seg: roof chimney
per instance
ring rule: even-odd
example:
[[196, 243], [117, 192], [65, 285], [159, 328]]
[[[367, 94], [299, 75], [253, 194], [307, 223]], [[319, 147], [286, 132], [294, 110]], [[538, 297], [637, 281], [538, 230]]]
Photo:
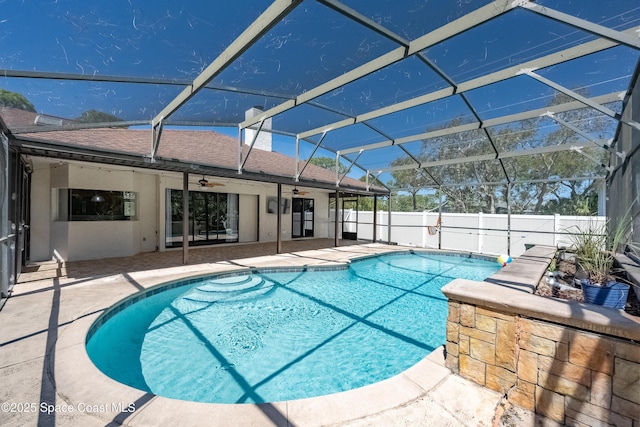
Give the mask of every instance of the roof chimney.
[[[267, 151], [272, 151], [272, 133], [270, 132], [272, 128], [272, 118], [265, 119], [265, 121], [255, 142], [254, 147], [255, 148]], [[259, 126], [259, 123], [257, 124], [245, 129], [245, 133], [244, 144], [250, 145], [254, 138]], [[254, 106], [245, 112], [245, 120], [263, 113], [262, 107]]]

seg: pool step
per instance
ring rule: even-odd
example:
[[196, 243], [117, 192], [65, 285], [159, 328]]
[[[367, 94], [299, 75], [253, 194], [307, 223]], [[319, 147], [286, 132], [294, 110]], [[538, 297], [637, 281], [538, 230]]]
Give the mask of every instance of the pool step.
[[267, 293], [273, 289], [274, 285], [272, 282], [264, 280], [261, 276], [236, 276], [218, 279], [209, 280], [205, 283], [196, 287], [184, 294], [181, 298], [186, 304], [207, 305], [214, 303], [238, 301], [253, 298]]
[[197, 287], [196, 289], [203, 292], [231, 292], [248, 289], [261, 285], [265, 281], [261, 276], [245, 275], [243, 276], [234, 276], [209, 280], [204, 284]]

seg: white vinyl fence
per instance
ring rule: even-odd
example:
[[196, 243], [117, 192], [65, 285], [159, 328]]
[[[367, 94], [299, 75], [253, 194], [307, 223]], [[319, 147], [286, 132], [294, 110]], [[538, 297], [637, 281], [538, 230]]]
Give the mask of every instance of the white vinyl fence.
[[[430, 235], [429, 226], [436, 226], [439, 214], [435, 212], [391, 212], [391, 242], [403, 245], [427, 248], [437, 248], [494, 255], [507, 254], [509, 245], [508, 218], [507, 214], [474, 214], [442, 213], [440, 231]], [[607, 218], [603, 216], [563, 216], [557, 215], [511, 215], [510, 234], [510, 253], [514, 258], [525, 252], [525, 244], [540, 244], [554, 246], [568, 246], [572, 243], [570, 233], [574, 233], [579, 229], [595, 228], [603, 225]], [[358, 211], [357, 235], [358, 239], [373, 240], [373, 211]], [[388, 230], [388, 212], [377, 212], [376, 240], [385, 242], [389, 239]], [[345, 214], [345, 221], [355, 217], [356, 212], [348, 210]], [[355, 223], [345, 224], [349, 232], [356, 232]], [[339, 224], [339, 233], [343, 225]]]

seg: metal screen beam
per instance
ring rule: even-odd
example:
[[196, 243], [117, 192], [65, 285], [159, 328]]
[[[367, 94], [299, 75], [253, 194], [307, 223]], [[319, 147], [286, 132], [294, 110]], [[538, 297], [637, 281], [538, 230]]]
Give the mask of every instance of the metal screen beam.
[[160, 140], [162, 134], [163, 126], [163, 120], [161, 120], [157, 125], [152, 127], [152, 143], [151, 158], [151, 162], [154, 162], [158, 152]]
[[605, 169], [609, 172], [613, 172], [613, 167], [608, 166], [598, 160], [587, 154], [582, 151], [582, 147], [575, 147], [571, 150], [580, 154], [586, 158], [590, 160], [595, 164]]
[[[314, 148], [311, 154], [307, 160], [307, 161], [303, 167], [299, 172], [296, 172], [295, 179], [296, 182], [298, 182], [300, 177], [317, 151], [317, 150], [321, 144], [325, 137], [326, 133], [326, 132], [322, 134], [322, 135], [318, 142], [316, 143]], [[297, 158], [299, 155], [299, 148], [298, 144], [300, 139], [296, 139], [297, 147], [298, 148], [297, 153]], [[296, 160], [296, 171], [299, 167], [298, 157]], [[367, 189], [368, 191], [368, 186]]]
[[[248, 127], [263, 118], [268, 118], [327, 93], [383, 68], [478, 25], [507, 12], [518, 6], [517, 2], [506, 0], [498, 0], [484, 6], [421, 37], [410, 42], [408, 48], [402, 46], [369, 62], [323, 84], [311, 89], [300, 95], [293, 101], [288, 101], [266, 111], [262, 114], [246, 120], [239, 125], [243, 128]], [[317, 132], [306, 135], [311, 136], [326, 130], [330, 130], [331, 125]], [[306, 136], [299, 136], [304, 140]]]
[[[490, 154], [471, 156], [426, 162], [420, 163], [419, 168], [425, 168], [458, 164], [481, 161], [497, 160], [502, 159], [549, 153], [575, 150], [577, 148], [584, 148], [584, 143], [575, 142], [558, 145], [547, 146], [519, 151], [500, 152], [496, 157], [496, 154]], [[385, 172], [389, 172], [413, 169], [417, 169], [415, 165], [403, 165], [378, 169], [376, 171]]]
[[190, 85], [186, 88], [175, 98], [158, 114], [152, 120], [152, 125], [156, 126], [161, 120], [169, 117], [203, 88], [214, 78], [257, 41], [268, 31], [278, 23], [284, 17], [292, 11], [303, 0], [274, 0], [270, 7], [264, 12], [239, 36], [198, 76], [193, 81]]
[[[358, 159], [361, 155], [363, 151], [359, 152], [355, 159], [351, 162], [348, 168], [342, 176], [337, 180], [336, 185], [337, 186], [341, 185], [340, 184], [344, 179], [350, 171], [355, 163], [356, 163]], [[338, 165], [339, 162], [337, 160], [336, 170], [337, 174], [339, 172]], [[338, 156], [340, 155], [338, 151]]]
[[[548, 113], [556, 113], [569, 111], [577, 109], [584, 108], [584, 104], [576, 101], [551, 106], [488, 120], [481, 123], [471, 123], [413, 135], [389, 141], [386, 140], [381, 142], [363, 145], [339, 151], [343, 155], [360, 151], [362, 149], [369, 150], [408, 143], [428, 139], [474, 130], [515, 122], [538, 117]], [[614, 93], [591, 98], [592, 101], [600, 103], [607, 103], [619, 101], [624, 93]]]
[[536, 73], [531, 69], [524, 69], [519, 72], [519, 74], [525, 74], [542, 83], [579, 101], [588, 106], [593, 108], [614, 119], [640, 130], [640, 123], [631, 120], [627, 120], [614, 111], [595, 102], [583, 96]]
[[265, 120], [261, 120], [258, 128], [249, 146], [248, 152], [247, 153], [243, 160], [242, 157], [242, 149], [240, 149], [240, 156], [241, 162], [238, 167], [238, 174], [242, 174], [242, 171], [248, 159], [255, 144], [264, 124]]
[[[525, 68], [542, 68], [558, 64], [594, 53], [616, 46], [616, 43], [603, 39], [593, 41], [520, 64], [461, 83], [457, 86], [456, 94], [475, 89], [512, 78]], [[306, 138], [325, 131], [338, 129], [346, 126], [382, 116], [444, 98], [453, 95], [453, 88], [447, 88], [427, 94], [396, 104], [356, 116], [354, 119], [343, 120], [297, 134], [301, 138]], [[640, 27], [636, 27], [625, 32], [630, 34], [640, 29]]]
[[391, 31], [385, 27], [351, 8], [335, 0], [319, 0], [317, 1], [337, 11], [350, 19], [355, 21], [393, 41], [398, 44], [409, 47], [410, 42], [397, 34]]
[[599, 147], [617, 155], [619, 157], [623, 159], [625, 158], [626, 154], [625, 152], [618, 152], [612, 148], [610, 144], [612, 140], [609, 140], [605, 143], [594, 138], [574, 125], [558, 117], [550, 112], [548, 112], [542, 115], [550, 118], [563, 126], [568, 128], [575, 132], [579, 135], [590, 141]]
[[542, 6], [532, 2], [528, 2], [519, 6], [536, 13], [564, 23], [585, 31], [612, 41], [621, 44], [638, 49], [640, 49], [640, 39], [636, 36], [629, 35], [570, 15], [557, 11], [546, 6]]

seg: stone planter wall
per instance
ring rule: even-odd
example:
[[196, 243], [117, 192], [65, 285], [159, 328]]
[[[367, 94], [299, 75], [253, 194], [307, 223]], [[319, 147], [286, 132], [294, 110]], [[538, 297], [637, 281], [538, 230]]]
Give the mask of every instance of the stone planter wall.
[[536, 286], [556, 252], [556, 248], [537, 245], [531, 248], [499, 272], [482, 282], [457, 279], [443, 287], [442, 291], [450, 300], [447, 326], [446, 365], [455, 373], [504, 395], [509, 402], [563, 424], [586, 426], [617, 426], [640, 427], [640, 317], [629, 315], [623, 311], [594, 305], [533, 295]]
[[[629, 339], [617, 338], [518, 314], [454, 300], [450, 299], [447, 327], [446, 364], [454, 372], [481, 385], [504, 394], [511, 403], [533, 411], [558, 422], [573, 425], [595, 425], [640, 426], [640, 345]], [[569, 310], [575, 313], [585, 314], [585, 304], [580, 304], [579, 311]], [[522, 293], [522, 297], [546, 299]], [[547, 300], [557, 304], [562, 301]]]

